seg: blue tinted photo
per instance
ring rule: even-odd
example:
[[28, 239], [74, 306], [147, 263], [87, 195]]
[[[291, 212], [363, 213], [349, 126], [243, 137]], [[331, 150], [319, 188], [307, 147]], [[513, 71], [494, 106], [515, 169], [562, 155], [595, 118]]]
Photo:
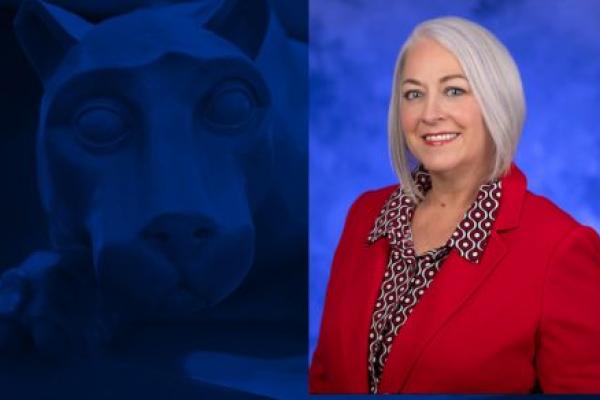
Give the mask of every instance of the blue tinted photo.
[[168, 393], [176, 398], [205, 395], [217, 398], [287, 397], [305, 393], [307, 300], [307, 2], [217, 0], [158, 2], [154, 1], [94, 2], [24, 0], [7, 4], [2, 16], [3, 87], [1, 169], [3, 196], [0, 205], [4, 229], [0, 249], [0, 360], [2, 386], [21, 398], [42, 393], [90, 398], [107, 390], [124, 396], [133, 391], [144, 396]]

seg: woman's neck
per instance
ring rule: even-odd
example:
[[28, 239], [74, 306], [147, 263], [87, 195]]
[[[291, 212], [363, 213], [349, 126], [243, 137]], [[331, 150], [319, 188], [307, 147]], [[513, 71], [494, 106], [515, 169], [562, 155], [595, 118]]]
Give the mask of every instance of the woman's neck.
[[432, 187], [427, 193], [423, 201], [423, 205], [434, 207], [441, 207], [453, 209], [465, 209], [473, 202], [481, 185], [485, 182], [485, 178], [479, 174], [457, 174], [441, 173], [430, 172], [431, 181]]

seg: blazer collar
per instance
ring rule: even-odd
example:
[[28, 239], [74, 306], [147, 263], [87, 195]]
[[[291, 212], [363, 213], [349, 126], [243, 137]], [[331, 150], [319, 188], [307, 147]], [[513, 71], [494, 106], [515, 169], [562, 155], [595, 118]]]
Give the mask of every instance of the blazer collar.
[[507, 173], [502, 179], [502, 200], [501, 200], [497, 218], [495, 224], [495, 230], [499, 232], [506, 231], [515, 228], [519, 225], [521, 212], [522, 207], [527, 188], [527, 181], [525, 176], [519, 168], [513, 162]]
[[[511, 163], [510, 167], [506, 173], [501, 179], [502, 189], [502, 199], [494, 226], [495, 230], [502, 231], [513, 229], [519, 225], [521, 210], [524, 198], [527, 188], [527, 181], [525, 176], [515, 163]], [[396, 209], [403, 201], [410, 202], [410, 199], [402, 193], [401, 187], [398, 187], [391, 195], [388, 199], [368, 236], [368, 242], [373, 243], [377, 240], [389, 234], [392, 230], [390, 213], [399, 211]], [[421, 167], [415, 174], [414, 178], [419, 188], [427, 190], [429, 187], [426, 180], [427, 174]], [[390, 235], [387, 239], [391, 239]]]

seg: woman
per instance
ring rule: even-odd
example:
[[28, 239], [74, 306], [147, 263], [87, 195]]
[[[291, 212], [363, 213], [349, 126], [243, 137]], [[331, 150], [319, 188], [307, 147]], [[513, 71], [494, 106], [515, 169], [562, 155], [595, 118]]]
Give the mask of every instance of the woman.
[[[544, 198], [527, 191], [525, 175], [512, 162], [524, 120], [524, 97], [518, 70], [506, 49], [482, 26], [454, 17], [431, 20], [417, 26], [398, 56], [389, 111], [389, 142], [394, 165], [403, 184], [363, 194], [352, 206], [332, 266], [319, 339], [310, 370], [310, 391], [316, 393], [526, 393], [531, 392], [600, 393], [600, 237], [592, 229], [585, 227]], [[412, 156], [420, 165], [411, 175], [408, 165]]]

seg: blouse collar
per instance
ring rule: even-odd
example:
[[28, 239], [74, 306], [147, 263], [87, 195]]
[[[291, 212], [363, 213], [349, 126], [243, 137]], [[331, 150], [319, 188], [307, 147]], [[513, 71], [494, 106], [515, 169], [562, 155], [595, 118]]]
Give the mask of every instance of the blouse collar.
[[[461, 257], [475, 264], [479, 263], [484, 251], [494, 223], [500, 203], [500, 198], [502, 194], [502, 183], [499, 179], [480, 185], [477, 197], [466, 212], [444, 247], [455, 248]], [[416, 206], [409, 196], [399, 186], [386, 201], [377, 218], [367, 240], [371, 244], [384, 236], [393, 247], [412, 247], [411, 222]], [[429, 173], [421, 166], [412, 175], [415, 184], [422, 193], [427, 193], [431, 187], [431, 178]]]

